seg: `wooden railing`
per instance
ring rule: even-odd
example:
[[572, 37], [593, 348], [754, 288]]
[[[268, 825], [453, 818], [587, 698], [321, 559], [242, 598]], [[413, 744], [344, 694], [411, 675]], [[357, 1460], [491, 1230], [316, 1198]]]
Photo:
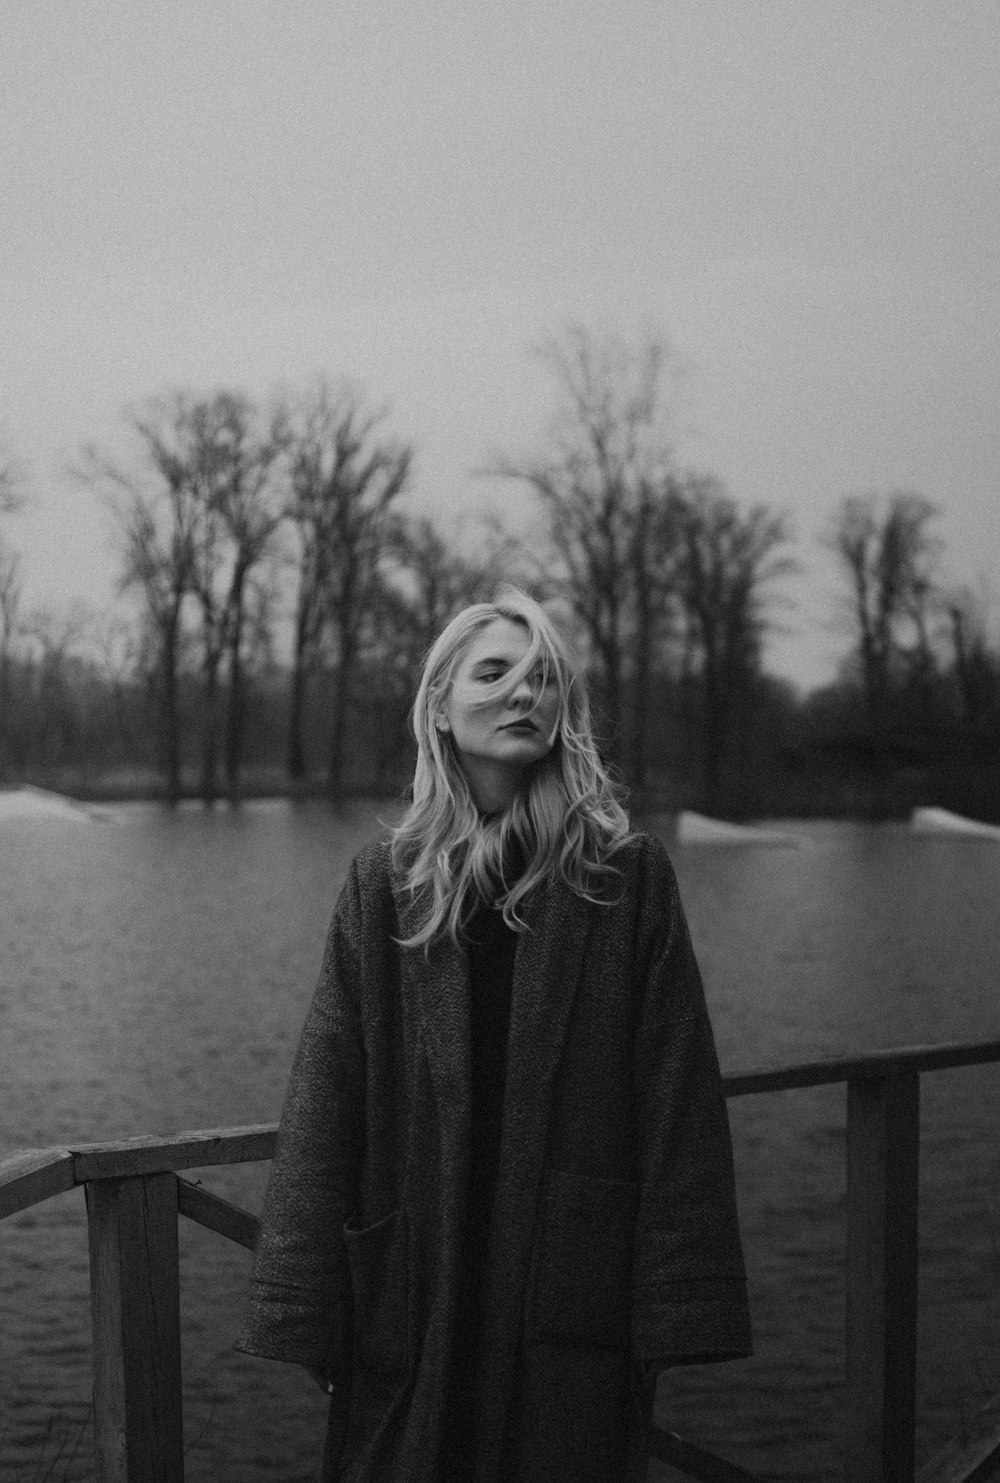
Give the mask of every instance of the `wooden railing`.
[[[183, 1426], [181, 1396], [178, 1213], [252, 1250], [258, 1223], [255, 1217], [178, 1175], [181, 1170], [266, 1160], [273, 1156], [277, 1130], [271, 1125], [179, 1134], [169, 1141], [150, 1137], [18, 1154], [0, 1163], [0, 1219], [82, 1184], [86, 1188], [94, 1345], [94, 1417], [97, 1483], [183, 1483]], [[1000, 1039], [989, 1042], [910, 1048], [724, 1077], [727, 1097], [839, 1083], [847, 1085], [846, 1415], [844, 1474], [846, 1483], [913, 1483], [916, 1363], [919, 1079], [924, 1072], [1000, 1061]], [[921, 1471], [919, 1483], [982, 1483], [1000, 1476], [1000, 1424], [994, 1407], [976, 1428]], [[754, 1475], [658, 1427], [651, 1428], [649, 1452], [700, 1483], [753, 1483]]]

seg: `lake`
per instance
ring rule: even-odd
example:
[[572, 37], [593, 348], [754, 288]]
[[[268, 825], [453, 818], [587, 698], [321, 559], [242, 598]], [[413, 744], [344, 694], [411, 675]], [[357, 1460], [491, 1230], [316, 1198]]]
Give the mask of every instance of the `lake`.
[[[7, 822], [0, 833], [0, 1151], [276, 1119], [302, 1019], [316, 978], [329, 914], [353, 853], [381, 827], [374, 804], [342, 809], [272, 802], [230, 811], [120, 806], [109, 823]], [[1000, 845], [986, 841], [914, 836], [905, 826], [794, 823], [800, 846], [672, 846], [724, 1066], [729, 1071], [885, 1046], [1000, 1036]], [[821, 1483], [840, 1477], [844, 1206], [844, 1089], [823, 1088], [738, 1099], [730, 1103], [757, 1341], [753, 1360], [674, 1373], [660, 1383], [660, 1420], [771, 1478]], [[1000, 1385], [1000, 1067], [938, 1072], [922, 1078], [920, 1456], [932, 1454]], [[72, 1192], [0, 1224], [0, 1477], [33, 1483], [92, 1478], [86, 1225], [81, 1192]], [[180, 1235], [188, 1483], [304, 1483], [316, 1475], [325, 1400], [298, 1371], [231, 1352], [247, 1281], [249, 1254], [184, 1220]], [[266, 1167], [206, 1171], [211, 1188], [258, 1209]]]

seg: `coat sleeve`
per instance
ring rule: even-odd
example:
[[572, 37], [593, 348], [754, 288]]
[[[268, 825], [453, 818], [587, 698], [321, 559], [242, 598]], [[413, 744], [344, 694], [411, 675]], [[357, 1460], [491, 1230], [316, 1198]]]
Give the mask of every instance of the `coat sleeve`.
[[358, 994], [361, 960], [357, 873], [353, 865], [329, 929], [319, 981], [295, 1056], [280, 1123], [277, 1151], [268, 1183], [254, 1263], [249, 1307], [235, 1346], [244, 1352], [316, 1368], [345, 1394], [350, 1372], [352, 1301], [344, 1237], [345, 1223], [355, 1210], [364, 1128], [364, 1050]]
[[731, 1140], [716, 1051], [699, 973], [672, 868], [663, 847], [653, 842], [640, 907], [634, 1099], [638, 1148], [639, 1199], [633, 1256], [633, 1334], [636, 1360], [645, 1372], [673, 1365], [741, 1357], [753, 1352], [744, 1263], [737, 1214]]

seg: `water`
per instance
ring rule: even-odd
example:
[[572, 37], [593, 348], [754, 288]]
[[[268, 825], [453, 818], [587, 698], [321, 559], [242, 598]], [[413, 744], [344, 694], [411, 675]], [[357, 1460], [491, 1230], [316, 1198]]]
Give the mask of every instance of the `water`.
[[[328, 915], [353, 852], [379, 828], [375, 808], [357, 805], [334, 817], [324, 808], [265, 804], [231, 814], [134, 806], [118, 810], [118, 824], [11, 823], [0, 840], [0, 1155], [19, 1147], [274, 1120], [319, 961]], [[802, 848], [678, 848], [673, 853], [706, 984], [723, 1066], [730, 1070], [894, 1044], [995, 1037], [1000, 1033], [1000, 849], [989, 843], [913, 837], [902, 826], [798, 825]], [[816, 1483], [840, 1477], [844, 1206], [843, 1089], [821, 1087], [730, 1102], [758, 1347], [750, 1362], [678, 1372], [660, 1383], [661, 1420], [770, 1477]], [[1000, 1067], [934, 1073], [922, 1080], [920, 1456], [931, 1455], [1000, 1384]], [[0, 1478], [73, 1483], [92, 1477], [86, 1235], [82, 1193], [73, 1191], [0, 1224]], [[315, 1477], [325, 1401], [296, 1370], [231, 1353], [249, 1269], [249, 1254], [182, 1220], [181, 1239], [187, 1474], [190, 1483], [295, 1483]], [[252, 1208], [259, 1206], [264, 1168], [205, 1171], [206, 1184]]]

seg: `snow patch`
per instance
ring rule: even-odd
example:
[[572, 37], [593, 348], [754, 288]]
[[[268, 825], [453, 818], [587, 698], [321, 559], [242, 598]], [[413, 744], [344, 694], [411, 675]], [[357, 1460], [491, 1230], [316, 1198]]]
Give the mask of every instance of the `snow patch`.
[[88, 823], [102, 816], [101, 812], [67, 798], [60, 794], [28, 785], [9, 791], [0, 791], [0, 823], [15, 820], [59, 819], [79, 823]]
[[716, 819], [691, 811], [683, 811], [677, 816], [676, 837], [679, 844], [740, 844], [799, 845], [802, 841], [795, 835], [758, 826], [746, 826]]
[[941, 834], [958, 837], [986, 838], [1000, 841], [1000, 826], [983, 823], [937, 807], [921, 807], [913, 810], [911, 817], [911, 828], [914, 832], [924, 834]]

